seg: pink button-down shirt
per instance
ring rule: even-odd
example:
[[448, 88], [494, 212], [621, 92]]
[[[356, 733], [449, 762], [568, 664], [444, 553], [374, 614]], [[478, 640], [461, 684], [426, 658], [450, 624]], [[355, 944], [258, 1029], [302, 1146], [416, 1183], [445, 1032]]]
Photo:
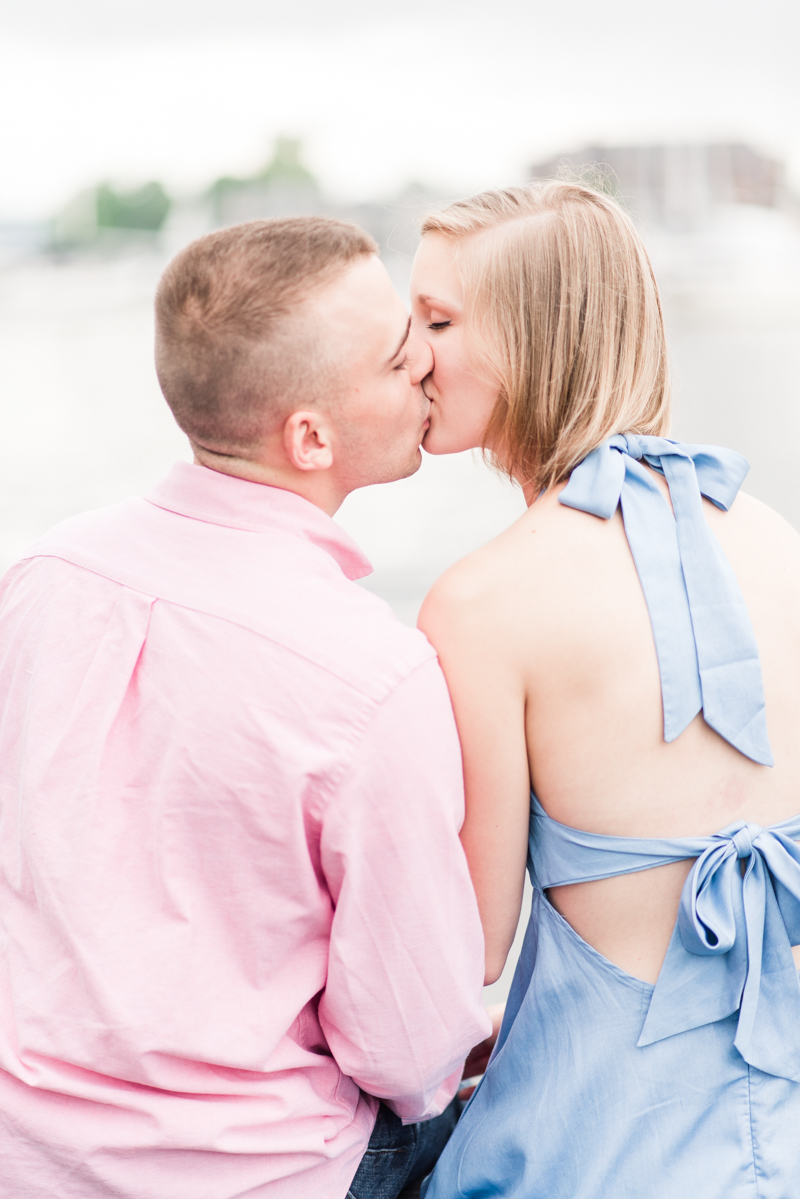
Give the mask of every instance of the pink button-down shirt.
[[352, 582], [371, 569], [357, 547], [326, 514], [291, 492], [232, 478], [196, 465], [178, 464], [153, 494], [67, 521], [46, 537], [2, 581], [0, 620], [0, 1193], [4, 1199], [343, 1199], [368, 1141], [380, 1096], [407, 1120], [437, 1112], [453, 1095], [464, 1055], [489, 1029], [481, 1001], [483, 947], [476, 906], [458, 836], [463, 810], [460, 752], [447, 691], [434, 652], [421, 634], [396, 622], [385, 604]]

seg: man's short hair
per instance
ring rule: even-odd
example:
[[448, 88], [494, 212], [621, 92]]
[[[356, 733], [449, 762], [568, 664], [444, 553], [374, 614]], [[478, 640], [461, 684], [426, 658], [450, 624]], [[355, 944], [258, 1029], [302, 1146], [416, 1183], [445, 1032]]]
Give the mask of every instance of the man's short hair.
[[359, 258], [378, 252], [374, 239], [352, 223], [321, 217], [298, 217], [254, 221], [214, 232], [188, 245], [167, 265], [156, 294], [156, 368], [161, 388], [179, 426], [194, 443], [219, 453], [248, 455], [289, 411], [313, 402], [325, 393], [331, 370], [324, 351], [298, 311], [310, 293], [330, 282]]

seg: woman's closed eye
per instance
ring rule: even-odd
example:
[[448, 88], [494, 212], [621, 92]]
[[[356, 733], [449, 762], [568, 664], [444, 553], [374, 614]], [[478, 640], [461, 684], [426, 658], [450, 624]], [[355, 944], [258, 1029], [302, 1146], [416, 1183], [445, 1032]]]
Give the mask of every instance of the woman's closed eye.
[[443, 320], [445, 321], [433, 322], [429, 323], [427, 327], [432, 330], [437, 331], [441, 330], [447, 327], [451, 324], [451, 320]]

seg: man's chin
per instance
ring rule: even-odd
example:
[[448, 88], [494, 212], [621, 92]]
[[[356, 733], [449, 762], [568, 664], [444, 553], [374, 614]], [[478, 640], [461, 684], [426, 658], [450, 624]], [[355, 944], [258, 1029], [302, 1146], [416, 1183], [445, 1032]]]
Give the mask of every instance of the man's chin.
[[418, 447], [408, 464], [407, 468], [403, 474], [398, 476], [398, 478], [406, 478], [411, 476], [418, 472], [422, 463], [422, 456], [421, 449]]
[[388, 467], [371, 477], [366, 477], [357, 485], [360, 487], [383, 484], [399, 481], [412, 476], [418, 472], [422, 463], [422, 454], [418, 447], [414, 453], [403, 461]]
[[407, 461], [402, 473], [397, 473], [394, 477], [395, 480], [411, 477], [419, 471], [422, 463], [422, 455], [419, 446]]

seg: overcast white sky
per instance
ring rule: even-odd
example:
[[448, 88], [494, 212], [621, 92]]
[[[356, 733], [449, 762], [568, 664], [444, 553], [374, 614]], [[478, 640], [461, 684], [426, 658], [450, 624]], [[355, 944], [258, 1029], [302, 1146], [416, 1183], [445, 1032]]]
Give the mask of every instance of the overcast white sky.
[[201, 188], [222, 173], [247, 173], [262, 164], [277, 133], [302, 135], [310, 164], [330, 190], [350, 198], [390, 194], [412, 178], [451, 192], [524, 179], [527, 163], [549, 153], [577, 148], [589, 141], [743, 139], [787, 159], [794, 182], [800, 184], [800, 7], [798, 0], [431, 0], [388, 3], [383, 0], [0, 0], [0, 219], [46, 217], [80, 188], [105, 177], [128, 185], [156, 177], [178, 192]]

